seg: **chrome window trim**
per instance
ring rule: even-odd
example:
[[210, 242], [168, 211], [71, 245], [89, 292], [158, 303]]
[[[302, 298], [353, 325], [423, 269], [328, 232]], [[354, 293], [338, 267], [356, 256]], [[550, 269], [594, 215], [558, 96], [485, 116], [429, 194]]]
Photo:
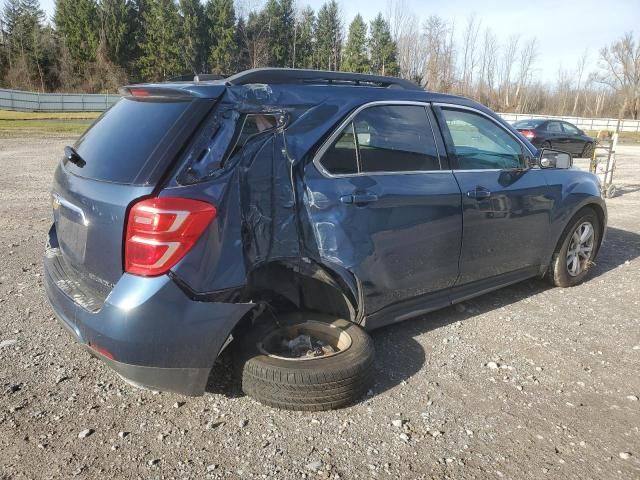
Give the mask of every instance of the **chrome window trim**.
[[[490, 120], [516, 140], [516, 141], [531, 157], [535, 157], [534, 153], [512, 132], [504, 127], [503, 125], [494, 118], [486, 113], [473, 107], [465, 106], [456, 104], [436, 102], [433, 102], [432, 105], [437, 107], [471, 111], [471, 112], [476, 113]], [[452, 169], [457, 172], [468, 171], [474, 172], [483, 171], [492, 171], [515, 170], [513, 169], [470, 169], [466, 170], [458, 169]], [[527, 165], [526, 169], [530, 169], [531, 167]]]
[[[442, 170], [442, 166], [441, 155], [439, 151], [434, 129], [429, 115], [426, 109], [430, 107], [431, 102], [392, 100], [382, 100], [369, 102], [362, 105], [357, 108], [344, 120], [338, 126], [321, 146], [313, 158], [312, 162], [319, 172], [326, 178], [345, 178], [363, 176], [398, 175], [406, 175], [444, 173], [451, 173], [451, 170]], [[432, 135], [440, 168], [440, 170], [400, 171], [368, 172], [360, 172], [349, 174], [332, 174], [325, 169], [321, 163], [321, 159], [333, 143], [348, 125], [359, 113], [368, 108], [379, 106], [408, 106], [419, 106], [425, 108], [425, 113]], [[356, 149], [356, 155], [358, 168], [360, 168], [360, 161], [358, 147]], [[353, 130], [355, 139], [355, 124]], [[355, 140], [355, 146], [357, 147], [357, 140]]]
[[84, 211], [79, 207], [73, 203], [67, 200], [58, 194], [54, 192], [52, 195], [53, 210], [57, 209], [61, 205], [74, 212], [79, 215], [81, 219], [84, 226], [88, 226], [89, 222], [85, 215]]

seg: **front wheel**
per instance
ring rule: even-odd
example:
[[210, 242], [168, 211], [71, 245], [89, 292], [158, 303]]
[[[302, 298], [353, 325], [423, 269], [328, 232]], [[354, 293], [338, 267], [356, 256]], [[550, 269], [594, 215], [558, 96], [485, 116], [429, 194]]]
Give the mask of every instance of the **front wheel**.
[[585, 208], [574, 217], [565, 230], [553, 257], [551, 268], [552, 282], [559, 287], [567, 287], [574, 286], [583, 282], [592, 268], [594, 259], [599, 246], [600, 236], [600, 228], [598, 216], [591, 208]]

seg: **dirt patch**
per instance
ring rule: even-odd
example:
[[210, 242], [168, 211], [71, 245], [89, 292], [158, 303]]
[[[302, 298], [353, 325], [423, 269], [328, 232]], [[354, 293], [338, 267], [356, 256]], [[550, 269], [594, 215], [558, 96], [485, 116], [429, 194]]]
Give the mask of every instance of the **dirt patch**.
[[539, 281], [528, 281], [444, 310], [374, 332], [377, 352], [375, 385], [363, 402], [344, 410], [313, 414], [272, 410], [239, 395], [229, 376], [231, 369], [226, 357], [217, 367], [205, 397], [193, 398], [135, 390], [77, 346], [55, 320], [43, 293], [41, 263], [45, 235], [50, 225], [50, 189], [52, 172], [69, 139], [0, 139], [0, 246], [3, 262], [0, 283], [0, 478], [344, 478], [590, 478], [640, 479], [640, 147], [620, 147], [616, 177], [620, 195], [608, 201], [610, 228], [593, 277], [586, 284], [570, 289], [554, 289]]

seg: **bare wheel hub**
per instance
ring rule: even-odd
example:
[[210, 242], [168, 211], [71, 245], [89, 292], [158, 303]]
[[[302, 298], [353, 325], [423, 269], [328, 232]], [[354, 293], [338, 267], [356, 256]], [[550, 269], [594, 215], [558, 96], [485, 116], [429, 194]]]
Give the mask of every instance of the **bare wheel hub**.
[[321, 322], [307, 321], [299, 324], [280, 327], [265, 337], [257, 346], [260, 352], [266, 355], [277, 358], [296, 361], [330, 357], [338, 354], [348, 349], [352, 343], [351, 336], [341, 328]]

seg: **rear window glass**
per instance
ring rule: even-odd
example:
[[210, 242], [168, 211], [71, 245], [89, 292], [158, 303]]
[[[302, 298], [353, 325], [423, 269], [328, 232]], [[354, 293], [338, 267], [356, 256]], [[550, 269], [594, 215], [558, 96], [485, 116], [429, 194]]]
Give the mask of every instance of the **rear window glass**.
[[543, 122], [540, 120], [522, 120], [514, 123], [513, 126], [516, 128], [536, 128]]
[[154, 152], [168, 132], [176, 125], [189, 106], [190, 101], [145, 101], [123, 98], [104, 114], [77, 142], [75, 149], [86, 163], [82, 168], [69, 162], [65, 162], [65, 167], [76, 175], [99, 180], [120, 183], [134, 183], [147, 162], [153, 161]]

